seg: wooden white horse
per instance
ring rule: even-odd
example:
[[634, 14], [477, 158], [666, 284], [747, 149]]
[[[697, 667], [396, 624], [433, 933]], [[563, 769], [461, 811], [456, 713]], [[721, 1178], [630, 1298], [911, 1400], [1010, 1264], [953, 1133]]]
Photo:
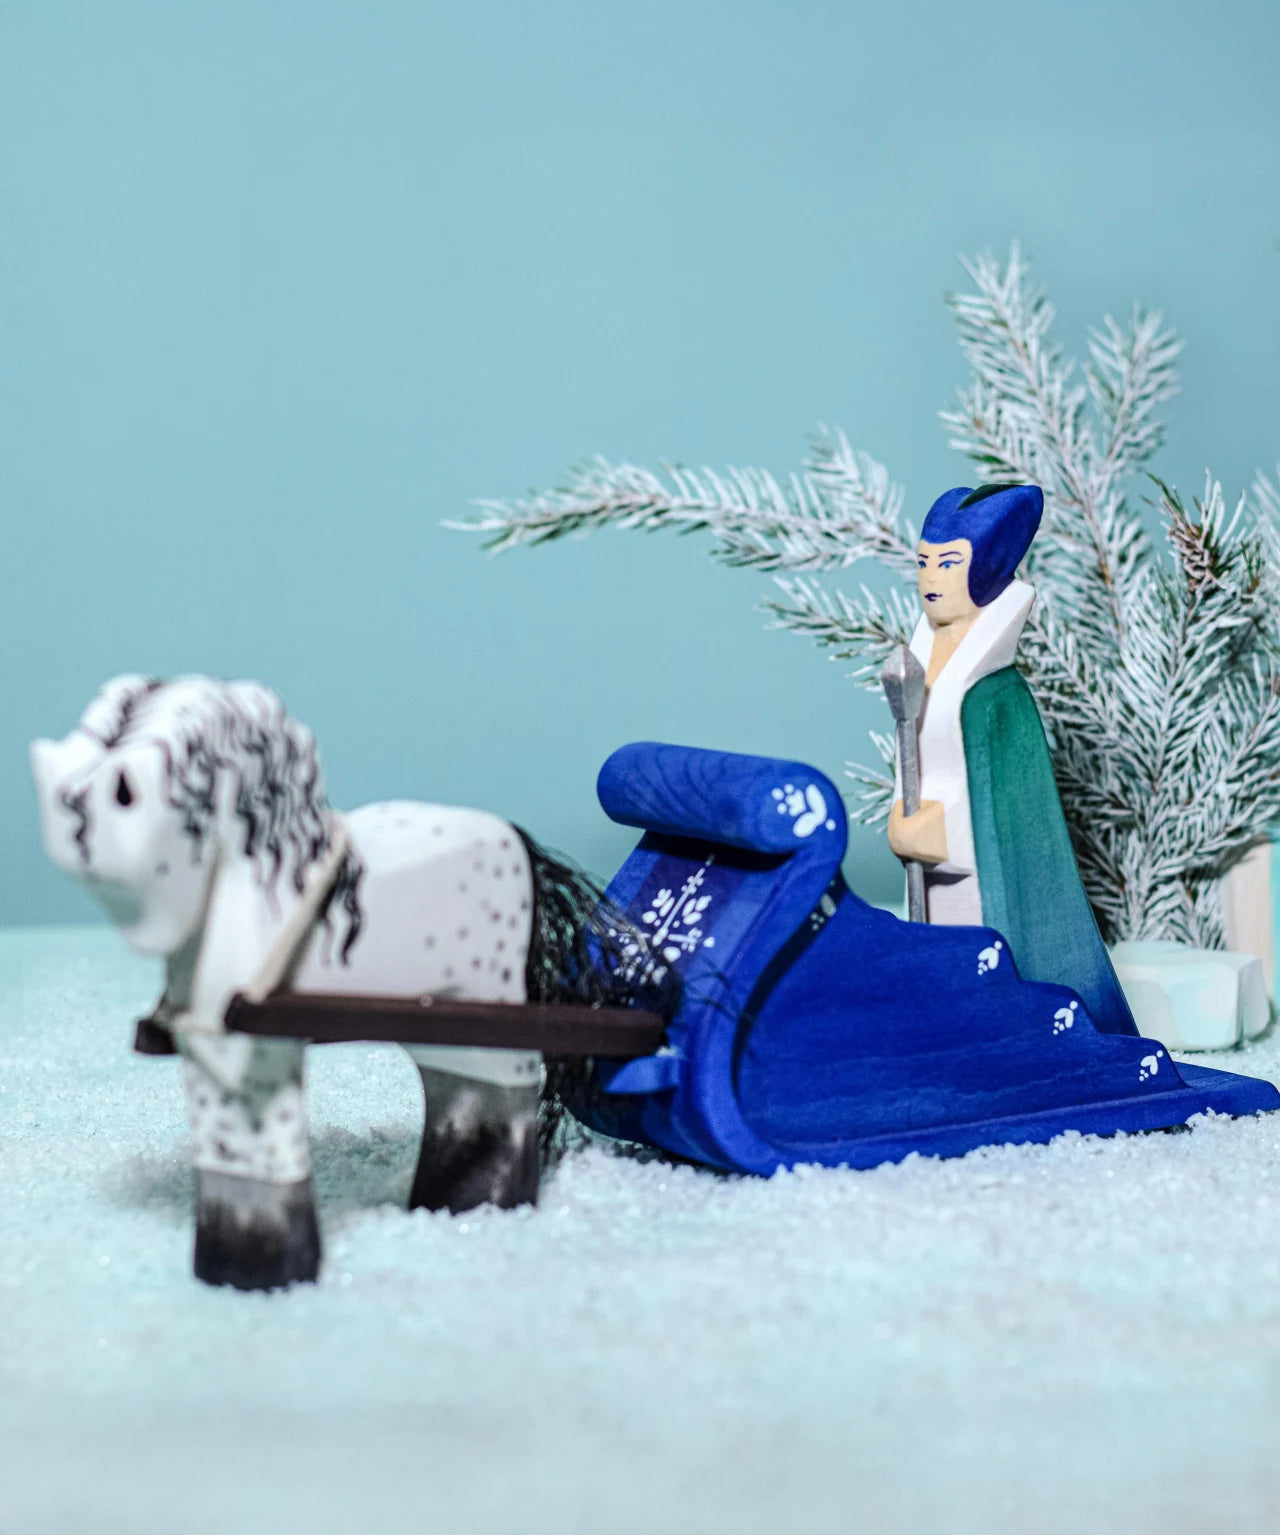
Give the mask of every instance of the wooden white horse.
[[[134, 950], [165, 958], [167, 983], [154, 1021], [171, 1031], [182, 1058], [197, 1184], [195, 1273], [207, 1282], [266, 1289], [316, 1277], [321, 1253], [311, 1180], [303, 1075], [304, 1042], [225, 1032], [223, 1019], [235, 995], [257, 1002], [282, 985], [292, 992], [495, 1001], [600, 1000], [600, 977], [593, 969], [598, 889], [546, 856], [517, 827], [485, 811], [406, 802], [372, 804], [341, 818], [327, 803], [313, 739], [265, 686], [192, 677], [165, 683], [124, 675], [107, 684], [65, 740], [34, 742], [31, 751], [46, 850], [56, 864], [89, 887]], [[411, 1045], [424, 1085], [427, 1120], [410, 1205], [461, 1210], [486, 1201], [508, 1207], [536, 1199], [539, 1166], [536, 1130], [543, 1064], [537, 1050]]]

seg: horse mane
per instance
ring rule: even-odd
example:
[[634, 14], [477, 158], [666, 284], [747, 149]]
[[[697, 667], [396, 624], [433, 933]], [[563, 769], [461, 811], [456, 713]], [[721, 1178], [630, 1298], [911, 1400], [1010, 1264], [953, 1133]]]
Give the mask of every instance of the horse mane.
[[[169, 804], [182, 818], [184, 832], [199, 845], [210, 835], [222, 796], [229, 794], [242, 839], [240, 851], [254, 866], [260, 883], [269, 891], [283, 877], [301, 894], [307, 870], [329, 846], [335, 817], [326, 795], [314, 738], [305, 725], [290, 716], [274, 691], [254, 682], [223, 682], [193, 676], [161, 684], [138, 678], [119, 678], [104, 689], [81, 722], [110, 748], [142, 735], [158, 744], [165, 755]], [[341, 924], [340, 953], [345, 960], [358, 935], [364, 918], [358, 897], [361, 867], [349, 854], [319, 915], [327, 929], [333, 914]]]
[[79, 723], [79, 728], [109, 750], [120, 743], [140, 705], [163, 685], [160, 680], [126, 673], [107, 682], [88, 706]]

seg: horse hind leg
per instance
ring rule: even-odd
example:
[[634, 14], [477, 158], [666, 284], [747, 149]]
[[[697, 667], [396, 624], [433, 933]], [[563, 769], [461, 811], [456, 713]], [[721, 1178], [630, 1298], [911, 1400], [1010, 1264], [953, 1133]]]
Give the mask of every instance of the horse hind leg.
[[540, 1166], [537, 1128], [541, 1070], [537, 1054], [509, 1051], [473, 1052], [509, 1058], [495, 1063], [467, 1061], [473, 1069], [488, 1070], [486, 1076], [463, 1075], [457, 1068], [441, 1068], [436, 1050], [425, 1060], [414, 1050], [425, 1098], [425, 1121], [421, 1150], [409, 1201], [409, 1208], [446, 1209], [457, 1214], [487, 1203], [504, 1209], [537, 1202]]
[[322, 1254], [311, 1177], [303, 1085], [303, 1045], [293, 1041], [253, 1040], [230, 1035], [224, 1039], [183, 1043], [184, 1065], [196, 1176], [195, 1276], [203, 1282], [246, 1290], [270, 1290], [317, 1279]]

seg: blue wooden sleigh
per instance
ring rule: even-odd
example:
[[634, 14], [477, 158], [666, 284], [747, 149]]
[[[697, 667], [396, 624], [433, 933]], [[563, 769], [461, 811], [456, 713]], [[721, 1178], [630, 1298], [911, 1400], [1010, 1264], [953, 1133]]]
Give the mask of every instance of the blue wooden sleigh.
[[655, 976], [674, 968], [683, 983], [682, 1001], [660, 1052], [625, 1061], [596, 1061], [590, 1092], [573, 1107], [593, 1127], [714, 1166], [763, 1174], [804, 1162], [865, 1168], [917, 1153], [954, 1157], [982, 1145], [1046, 1141], [1068, 1130], [1098, 1134], [1172, 1127], [1208, 1110], [1237, 1116], [1280, 1107], [1280, 1094], [1268, 1081], [1173, 1061], [1161, 1044], [1144, 1038], [1098, 1032], [1069, 988], [1021, 981], [1007, 944], [993, 929], [915, 926], [866, 904], [848, 889], [839, 870], [848, 832], [841, 799], [827, 778], [799, 763], [641, 742], [615, 752], [599, 774], [599, 799], [611, 818], [645, 832], [608, 891], [641, 936], [631, 942], [631, 963]]

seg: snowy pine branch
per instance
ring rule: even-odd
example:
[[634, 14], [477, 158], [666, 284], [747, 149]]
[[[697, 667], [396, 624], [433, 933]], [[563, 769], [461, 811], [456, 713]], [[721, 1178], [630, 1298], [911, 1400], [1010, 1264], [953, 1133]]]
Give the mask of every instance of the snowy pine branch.
[[1229, 866], [1280, 824], [1280, 700], [1274, 663], [1276, 616], [1265, 587], [1262, 542], [1244, 521], [1243, 503], [1229, 513], [1219, 484], [1210, 481], [1204, 499], [1188, 508], [1175, 491], [1157, 482], [1170, 557], [1161, 565], [1149, 563], [1134, 576], [1144, 600], [1134, 606], [1115, 665], [1098, 666], [1069, 627], [1047, 609], [1029, 629], [1022, 660], [1055, 745], [1055, 773], [1085, 883], [1107, 936], [1166, 937], [1210, 945], [1221, 943], [1221, 910], [1216, 883]]
[[786, 600], [763, 598], [759, 607], [774, 616], [770, 627], [805, 634], [820, 647], [832, 651], [832, 659], [855, 659], [859, 664], [848, 676], [870, 687], [879, 687], [879, 673], [893, 647], [907, 642], [918, 616], [902, 592], [893, 589], [885, 600], [878, 597], [864, 585], [855, 598], [837, 590], [829, 591], [803, 578], [774, 577]]
[[1091, 493], [1094, 502], [1104, 501], [1118, 478], [1147, 464], [1164, 441], [1164, 425], [1154, 417], [1155, 408], [1179, 390], [1176, 362], [1182, 348], [1172, 332], [1163, 330], [1159, 312], [1146, 313], [1135, 306], [1129, 329], [1123, 330], [1109, 315], [1090, 339], [1091, 366], [1085, 370], [1092, 399], [1106, 430], [1100, 455], [1095, 463]]
[[852, 798], [853, 802], [850, 807], [857, 822], [875, 828], [886, 827], [895, 796], [894, 766], [896, 755], [896, 744], [893, 737], [872, 730], [870, 738], [880, 757], [883, 767], [877, 768], [853, 762], [846, 763], [845, 776], [854, 782], [858, 791]]
[[718, 538], [712, 556], [729, 565], [764, 570], [817, 570], [842, 567], [868, 557], [902, 560], [914, 557], [914, 536], [902, 522], [902, 492], [867, 454], [855, 454], [841, 434], [821, 433], [814, 440], [812, 472], [794, 474], [783, 484], [765, 469], [731, 467], [723, 471], [665, 466], [661, 474], [627, 463], [614, 465], [599, 456], [571, 470], [564, 485], [522, 501], [482, 501], [474, 518], [449, 526], [488, 534], [484, 547], [498, 552], [523, 544], [539, 544], [612, 525], [651, 532], [669, 528], [679, 532], [710, 531]]
[[[1135, 309], [1127, 330], [1108, 317], [1090, 339], [1091, 362], [1080, 383], [1075, 366], [1050, 339], [1055, 312], [1039, 288], [1033, 287], [1016, 244], [1004, 266], [987, 254], [966, 265], [977, 291], [949, 298], [962, 350], [974, 370], [970, 385], [960, 393], [959, 408], [942, 413], [953, 446], [968, 454], [989, 480], [1037, 482], [1047, 495], [1043, 531], [1028, 560], [1028, 571], [1095, 647], [1112, 652], [1123, 635], [1133, 605], [1135, 576], [1150, 552], [1140, 519], [1117, 494], [1117, 481], [1146, 463], [1162, 441], [1162, 427], [1152, 412], [1178, 388], [1175, 364], [1180, 346], [1158, 316]], [[1087, 415], [1092, 401], [1096, 421]]]
[[1276, 464], [1274, 481], [1259, 470], [1250, 489], [1249, 504], [1253, 522], [1262, 551], [1264, 565], [1263, 580], [1272, 602], [1280, 604], [1280, 464]]
[[859, 545], [866, 556], [877, 558], [891, 568], [914, 578], [918, 537], [915, 527], [903, 518], [904, 491], [890, 481], [887, 470], [869, 455], [853, 450], [844, 432], [820, 426], [814, 435], [806, 465], [807, 479], [828, 507], [859, 529]]
[[963, 352], [975, 374], [969, 388], [960, 392], [960, 409], [942, 414], [944, 423], [953, 433], [951, 444], [982, 466], [987, 481], [1032, 481], [1065, 506], [1082, 507], [1089, 497], [1083, 466], [1089, 450], [1081, 445], [1086, 386], [1072, 380], [1073, 369], [1049, 338], [1055, 312], [1040, 289], [1031, 286], [1017, 245], [1004, 268], [988, 253], [964, 264], [977, 290], [948, 297]]
[[1260, 472], [1256, 475], [1251, 492], [1258, 519], [1261, 522], [1269, 520], [1273, 526], [1280, 526], [1280, 464], [1276, 465], [1276, 480], [1272, 480], [1265, 474]]

